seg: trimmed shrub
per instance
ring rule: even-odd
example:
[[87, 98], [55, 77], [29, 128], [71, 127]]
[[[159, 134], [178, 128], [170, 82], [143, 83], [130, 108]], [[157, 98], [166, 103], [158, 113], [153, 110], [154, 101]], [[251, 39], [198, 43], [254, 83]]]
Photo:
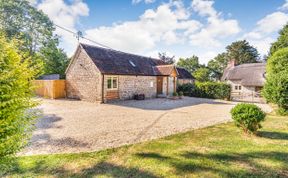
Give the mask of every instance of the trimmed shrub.
[[182, 91], [183, 92], [185, 96], [199, 97], [203, 98], [222, 99], [230, 99], [230, 92], [231, 88], [230, 85], [220, 82], [196, 82], [195, 85], [191, 84], [184, 84], [178, 87], [178, 92]]
[[186, 84], [178, 85], [177, 92], [183, 92], [183, 95], [186, 96], [191, 96], [192, 92], [195, 90], [195, 85], [191, 84], [192, 83], [188, 83]]
[[253, 134], [260, 128], [261, 128], [260, 122], [263, 121], [264, 121], [266, 114], [257, 106], [253, 104], [241, 103], [242, 104], [238, 104], [230, 111], [233, 119], [237, 127], [239, 127], [246, 133], [253, 133]]

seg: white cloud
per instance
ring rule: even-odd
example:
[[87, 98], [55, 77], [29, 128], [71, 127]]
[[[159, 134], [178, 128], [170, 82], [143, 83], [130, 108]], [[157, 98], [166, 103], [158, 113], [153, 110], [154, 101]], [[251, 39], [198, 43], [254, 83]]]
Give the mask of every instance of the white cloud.
[[280, 7], [277, 9], [282, 10], [288, 10], [288, 0], [286, 0], [284, 4]]
[[[63, 0], [45, 0], [39, 1], [35, 0], [31, 0], [29, 1], [34, 2], [34, 5], [39, 9], [43, 11], [53, 22], [54, 23], [61, 26], [73, 31], [76, 32], [76, 27], [75, 27], [78, 21], [81, 16], [88, 16], [89, 14], [89, 10], [88, 5], [81, 0], [75, 0], [68, 4]], [[65, 49], [68, 53], [68, 55], [71, 55], [74, 51], [74, 49], [78, 42], [77, 41], [75, 37], [70, 33], [60, 28], [56, 27], [56, 29], [55, 34], [59, 35], [61, 38], [61, 47], [65, 48]]]
[[137, 4], [143, 1], [144, 1], [145, 4], [153, 3], [156, 1], [154, 0], [132, 0], [132, 4]]
[[193, 0], [191, 4], [192, 8], [196, 12], [201, 16], [207, 17], [207, 23], [205, 27], [203, 28], [197, 33], [190, 35], [190, 42], [192, 45], [199, 46], [203, 46], [212, 48], [213, 47], [218, 47], [222, 46], [221, 39], [232, 36], [237, 34], [242, 30], [239, 26], [238, 21], [234, 19], [228, 19], [228, 20], [221, 17], [221, 12], [217, 12], [213, 7], [214, 1], [208, 0]]
[[167, 45], [173, 45], [171, 44], [182, 43], [186, 39], [186, 35], [190, 34], [196, 31], [201, 27], [201, 23], [195, 20], [189, 19], [189, 14], [188, 10], [184, 8], [183, 4], [179, 1], [180, 2], [173, 2], [160, 5], [157, 9], [148, 9], [141, 15], [137, 21], [129, 21], [118, 24], [114, 24], [113, 26], [104, 26], [92, 29], [85, 31], [86, 35], [97, 41], [113, 48], [131, 52], [143, 53], [145, 51], [149, 51], [156, 46], [157, 43], [163, 43]]
[[267, 15], [256, 23], [256, 27], [251, 31], [245, 34], [244, 34], [242, 38], [248, 40], [251, 44], [255, 46], [259, 52], [263, 55], [268, 53], [270, 46], [270, 45], [274, 40], [270, 36], [276, 33], [281, 29], [282, 29], [284, 25], [288, 22], [288, 14], [278, 11]]

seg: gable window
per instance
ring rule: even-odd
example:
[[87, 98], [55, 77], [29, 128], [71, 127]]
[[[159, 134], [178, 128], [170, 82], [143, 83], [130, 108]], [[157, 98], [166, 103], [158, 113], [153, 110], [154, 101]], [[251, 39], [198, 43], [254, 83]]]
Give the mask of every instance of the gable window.
[[113, 90], [118, 89], [118, 77], [108, 77], [107, 80], [107, 89], [111, 90], [115, 89]]

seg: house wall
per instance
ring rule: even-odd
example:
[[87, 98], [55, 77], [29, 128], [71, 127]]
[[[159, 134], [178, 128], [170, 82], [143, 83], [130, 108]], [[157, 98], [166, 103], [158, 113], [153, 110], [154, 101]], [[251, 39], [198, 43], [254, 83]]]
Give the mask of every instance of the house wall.
[[102, 83], [102, 75], [91, 59], [88, 56], [84, 50], [81, 50], [81, 47], [79, 47], [76, 52], [72, 61], [67, 71], [66, 72], [66, 88], [67, 96], [68, 98], [79, 99], [88, 101], [93, 102], [101, 102], [102, 100], [102, 93], [101, 89]]
[[[134, 95], [137, 94], [145, 94], [146, 99], [147, 98], [151, 98], [156, 97], [156, 91], [157, 93], [156, 84], [156, 76], [138, 76], [122, 75], [118, 75], [118, 89], [119, 99], [123, 100], [128, 99], [133, 99]], [[106, 97], [109, 92], [111, 92], [107, 88], [107, 78], [112, 75], [105, 75], [104, 78], [104, 97], [107, 101]]]
[[[234, 81], [229, 80], [229, 81], [226, 82], [231, 85], [231, 92], [233, 93], [237, 92], [243, 94], [253, 94], [251, 93], [255, 92], [255, 87], [253, 86], [243, 86], [241, 85], [241, 81], [239, 80], [232, 80]], [[239, 86], [239, 85], [241, 86], [241, 90], [237, 90], [236, 91], [235, 86]]]
[[179, 79], [177, 80], [179, 85], [188, 84], [189, 83], [193, 84], [194, 82], [194, 80], [192, 79]]

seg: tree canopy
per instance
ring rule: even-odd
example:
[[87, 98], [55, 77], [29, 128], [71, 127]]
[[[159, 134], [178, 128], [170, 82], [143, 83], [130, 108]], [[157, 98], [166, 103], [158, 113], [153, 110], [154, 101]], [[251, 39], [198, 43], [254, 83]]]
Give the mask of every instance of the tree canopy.
[[163, 61], [168, 64], [174, 64], [175, 62], [175, 56], [169, 57], [171, 56], [167, 56], [166, 52], [165, 52], [160, 53], [159, 51], [158, 55], [159, 59]]
[[230, 60], [234, 59], [237, 63], [238, 64], [251, 63], [255, 63], [259, 61], [259, 54], [256, 48], [255, 48], [249, 44], [246, 40], [241, 40], [243, 41], [238, 41], [234, 42], [226, 47], [227, 52], [227, 56], [229, 60]]
[[180, 58], [177, 63], [177, 66], [184, 68], [192, 74], [193, 73], [200, 67], [199, 60], [199, 58], [197, 56], [193, 55], [192, 57], [184, 58]]
[[269, 56], [273, 55], [276, 51], [282, 48], [288, 47], [288, 24], [283, 27], [283, 28], [279, 33], [279, 37], [278, 37], [276, 42], [272, 43], [271, 47], [270, 48]]
[[211, 75], [211, 72], [208, 68], [204, 67], [202, 67], [198, 69], [193, 73], [193, 75], [197, 81], [202, 82], [206, 82], [211, 80], [210, 73]]
[[[26, 52], [31, 56], [34, 63], [38, 63], [40, 59], [44, 64], [44, 70], [41, 72], [58, 73], [60, 68], [65, 68], [67, 64], [68, 59], [66, 55], [62, 50], [58, 49], [58, 37], [52, 33], [55, 29], [55, 28], [51, 20], [43, 12], [36, 9], [35, 7], [31, 6], [29, 2], [25, 0], [0, 0], [0, 30], [4, 32], [9, 40], [15, 38], [21, 40], [22, 44], [23, 45], [19, 45], [20, 50]], [[64, 64], [56, 68], [55, 66], [60, 64]], [[57, 54], [53, 56], [50, 55], [53, 53]], [[47, 51], [52, 51], [48, 54]], [[60, 59], [63, 61], [59, 63]], [[56, 58], [60, 56], [62, 58]], [[59, 73], [62, 75], [65, 73]], [[49, 69], [45, 69], [47, 67]], [[63, 69], [60, 71], [64, 71]]]
[[222, 77], [224, 70], [227, 66], [229, 60], [227, 56], [227, 53], [222, 53], [220, 54], [219, 54], [213, 59], [208, 62], [208, 67], [211, 71], [212, 75], [211, 77], [217, 80], [220, 80], [221, 76]]

